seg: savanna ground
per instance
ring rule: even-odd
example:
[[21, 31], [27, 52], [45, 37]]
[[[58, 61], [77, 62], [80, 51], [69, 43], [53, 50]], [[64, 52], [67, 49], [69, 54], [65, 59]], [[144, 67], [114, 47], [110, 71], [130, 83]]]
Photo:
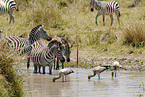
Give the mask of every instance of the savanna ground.
[[[121, 65], [125, 68], [130, 68], [140, 70], [144, 70], [145, 64], [144, 55], [145, 57], [145, 48], [144, 44], [145, 40], [145, 1], [143, 0], [137, 6], [133, 8], [126, 8], [135, 1], [133, 0], [116, 0], [120, 6], [120, 11], [121, 15], [120, 20], [120, 26], [114, 13], [114, 22], [112, 26], [109, 25], [111, 21], [109, 16], [106, 16], [106, 24], [107, 25], [103, 26], [102, 17], [101, 15], [98, 19], [98, 25], [95, 24], [95, 17], [98, 11], [90, 12], [90, 0], [32, 0], [16, 0], [17, 4], [18, 4], [19, 12], [14, 11], [13, 13], [15, 17], [15, 24], [11, 23], [9, 26], [9, 15], [5, 14], [0, 16], [0, 30], [4, 30], [4, 37], [11, 36], [11, 35], [18, 36], [23, 34], [26, 38], [30, 32], [32, 28], [40, 24], [44, 24], [47, 32], [53, 37], [57, 36], [62, 37], [66, 37], [73, 46], [71, 49], [71, 63], [67, 63], [66, 66], [76, 66], [77, 54], [77, 47], [78, 45], [79, 57], [79, 66], [91, 66], [98, 65], [104, 63], [112, 63], [112, 61], [116, 60], [120, 61]], [[8, 59], [9, 61], [9, 57], [5, 57], [7, 58], [6, 63]], [[2, 54], [4, 52], [1, 52], [1, 56]], [[5, 87], [4, 85], [0, 87]], [[3, 81], [0, 82], [3, 83]]]

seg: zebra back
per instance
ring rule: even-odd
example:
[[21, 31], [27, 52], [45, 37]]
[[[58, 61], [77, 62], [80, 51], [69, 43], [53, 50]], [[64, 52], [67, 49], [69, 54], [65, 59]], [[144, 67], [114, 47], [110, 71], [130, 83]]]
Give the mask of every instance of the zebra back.
[[42, 47], [38, 49], [39, 48], [34, 48], [33, 46], [33, 48], [30, 55], [32, 60], [35, 64], [46, 65], [49, 63], [53, 62], [54, 58], [54, 56], [56, 56], [60, 58], [63, 58], [61, 45], [63, 44], [61, 43], [60, 42], [56, 40], [53, 40], [48, 43], [52, 45], [51, 48], [47, 47]]
[[119, 6], [118, 2], [114, 1], [95, 1], [95, 6], [96, 10], [100, 10], [98, 11], [102, 12], [106, 14], [113, 13], [116, 11], [119, 11]]
[[39, 40], [41, 39], [39, 38], [47, 39], [45, 40], [50, 40], [51, 38], [47, 32], [46, 33], [45, 29], [42, 28], [45, 26], [41, 25], [37, 25], [39, 26], [34, 27], [31, 31], [29, 35], [29, 38], [23, 38], [15, 36], [10, 36], [6, 38], [8, 46], [11, 47], [16, 48], [14, 49], [18, 49], [18, 51], [21, 51], [23, 48], [24, 51], [22, 52], [31, 52], [26, 50], [31, 50], [29, 46], [33, 44], [35, 42]]

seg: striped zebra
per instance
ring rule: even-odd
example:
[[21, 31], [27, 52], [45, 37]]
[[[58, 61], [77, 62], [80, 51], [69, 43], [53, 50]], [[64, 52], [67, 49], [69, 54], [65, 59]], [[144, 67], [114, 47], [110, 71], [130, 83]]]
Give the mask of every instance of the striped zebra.
[[[67, 62], [70, 62], [70, 52], [71, 54], [70, 48], [72, 47], [66, 39], [58, 37], [51, 39], [54, 40], [61, 41], [62, 45], [62, 48], [63, 54], [66, 58]], [[33, 47], [39, 49], [43, 47], [45, 47], [47, 46], [47, 47], [51, 48], [53, 45], [52, 43], [49, 43], [48, 46], [47, 45], [47, 44], [43, 42], [40, 40], [38, 41], [34, 43], [33, 42]], [[54, 69], [58, 70], [59, 68], [59, 61], [61, 61], [57, 58], [57, 64], [55, 69], [55, 62], [56, 60], [54, 60]], [[62, 61], [62, 70], [64, 68], [63, 63]], [[30, 60], [29, 59], [27, 63], [30, 64]], [[28, 66], [28, 68], [29, 68], [29, 67]]]
[[109, 14], [111, 19], [111, 27], [113, 23], [113, 13], [116, 13], [119, 25], [120, 25], [120, 20], [119, 19], [120, 15], [119, 6], [118, 2], [114, 1], [103, 1], [91, 0], [91, 11], [93, 11], [95, 7], [96, 10], [98, 10], [98, 14], [96, 16], [96, 23], [98, 26], [97, 19], [100, 15], [103, 15], [103, 24], [105, 27], [105, 14]]
[[[62, 49], [63, 53], [66, 58], [67, 62], [70, 62], [70, 52], [71, 54], [70, 48], [73, 46], [70, 45], [66, 39], [62, 38], [60, 39], [62, 43]], [[59, 58], [57, 58], [57, 61], [56, 70], [60, 69], [59, 68]], [[62, 63], [62, 69], [64, 69], [64, 65], [63, 64], [65, 62], [60, 62]], [[55, 67], [55, 61], [54, 63], [54, 69]]]
[[13, 24], [14, 22], [14, 18], [13, 14], [12, 14], [14, 9], [16, 9], [17, 12], [18, 10], [16, 6], [16, 4], [14, 0], [0, 0], [0, 14], [4, 14], [8, 12], [8, 13], [10, 16], [10, 20], [9, 25], [11, 23], [11, 19], [13, 19]]
[[[23, 38], [15, 36], [10, 36], [6, 38], [8, 47], [11, 47], [19, 51], [20, 54], [28, 53], [29, 54], [32, 49], [30, 45], [31, 45], [35, 42], [39, 40], [41, 39], [39, 38], [42, 38], [48, 41], [50, 41], [52, 39], [49, 34], [48, 34], [44, 28], [44, 25], [39, 25], [35, 27], [31, 30], [31, 31], [29, 35], [29, 38]], [[30, 64], [27, 63], [27, 69], [29, 66], [28, 65]], [[30, 60], [30, 59], [28, 55], [28, 60]]]
[[48, 44], [53, 46], [50, 47], [52, 48], [46, 47], [41, 47], [40, 49], [33, 47], [32, 51], [31, 52], [30, 57], [34, 65], [34, 73], [37, 73], [37, 67], [39, 67], [39, 72], [40, 74], [41, 65], [43, 68], [43, 74], [45, 74], [45, 66], [49, 66], [49, 74], [52, 74], [52, 68], [54, 61], [55, 56], [56, 56], [61, 60], [59, 61], [64, 62], [65, 60], [62, 53], [62, 43], [60, 41], [56, 40], [50, 40], [52, 41]]

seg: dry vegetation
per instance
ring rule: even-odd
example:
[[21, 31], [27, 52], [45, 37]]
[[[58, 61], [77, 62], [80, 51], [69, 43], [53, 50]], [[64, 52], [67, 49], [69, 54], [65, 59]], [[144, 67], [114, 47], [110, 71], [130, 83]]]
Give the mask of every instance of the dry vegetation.
[[21, 75], [17, 73], [20, 73], [18, 68], [18, 70], [17, 71], [18, 65], [18, 63], [19, 65], [21, 61], [19, 60], [21, 60], [20, 56], [19, 56], [16, 54], [10, 51], [12, 50], [8, 49], [2, 49], [2, 47], [0, 44], [0, 96], [3, 97], [23, 97], [23, 93], [24, 94], [22, 89], [23, 81]]

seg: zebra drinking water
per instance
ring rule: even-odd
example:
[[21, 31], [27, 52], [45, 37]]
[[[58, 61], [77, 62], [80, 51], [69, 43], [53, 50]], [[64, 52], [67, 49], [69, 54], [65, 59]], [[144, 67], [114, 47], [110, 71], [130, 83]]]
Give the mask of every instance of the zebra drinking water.
[[120, 15], [119, 6], [118, 2], [114, 1], [103, 1], [91, 0], [91, 11], [94, 11], [94, 7], [97, 11], [98, 9], [98, 14], [96, 16], [96, 23], [98, 26], [97, 19], [100, 15], [103, 15], [103, 25], [105, 25], [105, 14], [109, 14], [111, 19], [111, 27], [113, 23], [113, 13], [116, 13], [118, 21], [119, 25], [120, 24], [120, 20], [119, 19]]
[[12, 14], [14, 9], [16, 9], [17, 12], [18, 10], [16, 6], [16, 4], [14, 0], [0, 0], [0, 14], [4, 14], [8, 12], [8, 13], [10, 16], [10, 20], [9, 25], [11, 23], [11, 19], [13, 19], [13, 24], [14, 22], [14, 18], [13, 14]]
[[[70, 60], [70, 52], [71, 54], [70, 48], [72, 47], [68, 42], [66, 39], [58, 37], [56, 37], [51, 40], [56, 40], [61, 42], [62, 44], [62, 49], [63, 53], [66, 58], [67, 62], [71, 61]], [[49, 43], [48, 46], [47, 45], [47, 44], [40, 40], [38, 41], [34, 43], [33, 42], [33, 47], [39, 49], [41, 49], [42, 48], [47, 46], [48, 47], [51, 48], [54, 44], [53, 43]], [[59, 69], [59, 61], [60, 61], [57, 57], [57, 64], [56, 69]], [[64, 68], [63, 63], [62, 61], [62, 70]], [[30, 64], [30, 60], [29, 59], [27, 63]], [[54, 70], [55, 68], [55, 59], [54, 61]], [[28, 66], [28, 68], [29, 68], [29, 67]]]
[[61, 42], [60, 42], [57, 40], [50, 40], [52, 41], [48, 44], [52, 45], [53, 43], [53, 46], [51, 48], [47, 47], [42, 47], [41, 49], [35, 48], [32, 49], [30, 56], [31, 59], [34, 64], [34, 73], [37, 73], [37, 67], [39, 67], [39, 74], [40, 72], [41, 65], [43, 68], [43, 74], [45, 74], [45, 66], [49, 66], [49, 74], [52, 74], [52, 68], [54, 61], [55, 56], [56, 56], [61, 60], [59, 61], [64, 62], [65, 60], [62, 53], [62, 49], [61, 45], [62, 46]]
[[[50, 41], [52, 39], [49, 34], [45, 31], [44, 26], [45, 25], [39, 25], [35, 27], [31, 30], [31, 31], [29, 35], [29, 38], [23, 38], [15, 36], [10, 36], [6, 38], [8, 47], [11, 47], [18, 50], [20, 54], [28, 53], [29, 54], [32, 49], [30, 45], [31, 45], [35, 42], [39, 40], [41, 39], [39, 38], [42, 38], [48, 41]], [[29, 56], [28, 55], [28, 60], [30, 60]], [[27, 69], [29, 66], [28, 65], [30, 64], [27, 64]]]
[[[62, 49], [63, 53], [66, 58], [67, 62], [70, 62], [70, 52], [71, 54], [70, 48], [72, 47], [68, 42], [66, 39], [62, 38], [60, 39], [62, 43]], [[57, 61], [56, 70], [60, 69], [59, 68], [59, 58], [57, 56]], [[62, 63], [62, 69], [64, 69], [64, 65], [63, 64], [65, 62], [60, 62]], [[54, 69], [55, 67], [55, 61], [54, 63]]]

